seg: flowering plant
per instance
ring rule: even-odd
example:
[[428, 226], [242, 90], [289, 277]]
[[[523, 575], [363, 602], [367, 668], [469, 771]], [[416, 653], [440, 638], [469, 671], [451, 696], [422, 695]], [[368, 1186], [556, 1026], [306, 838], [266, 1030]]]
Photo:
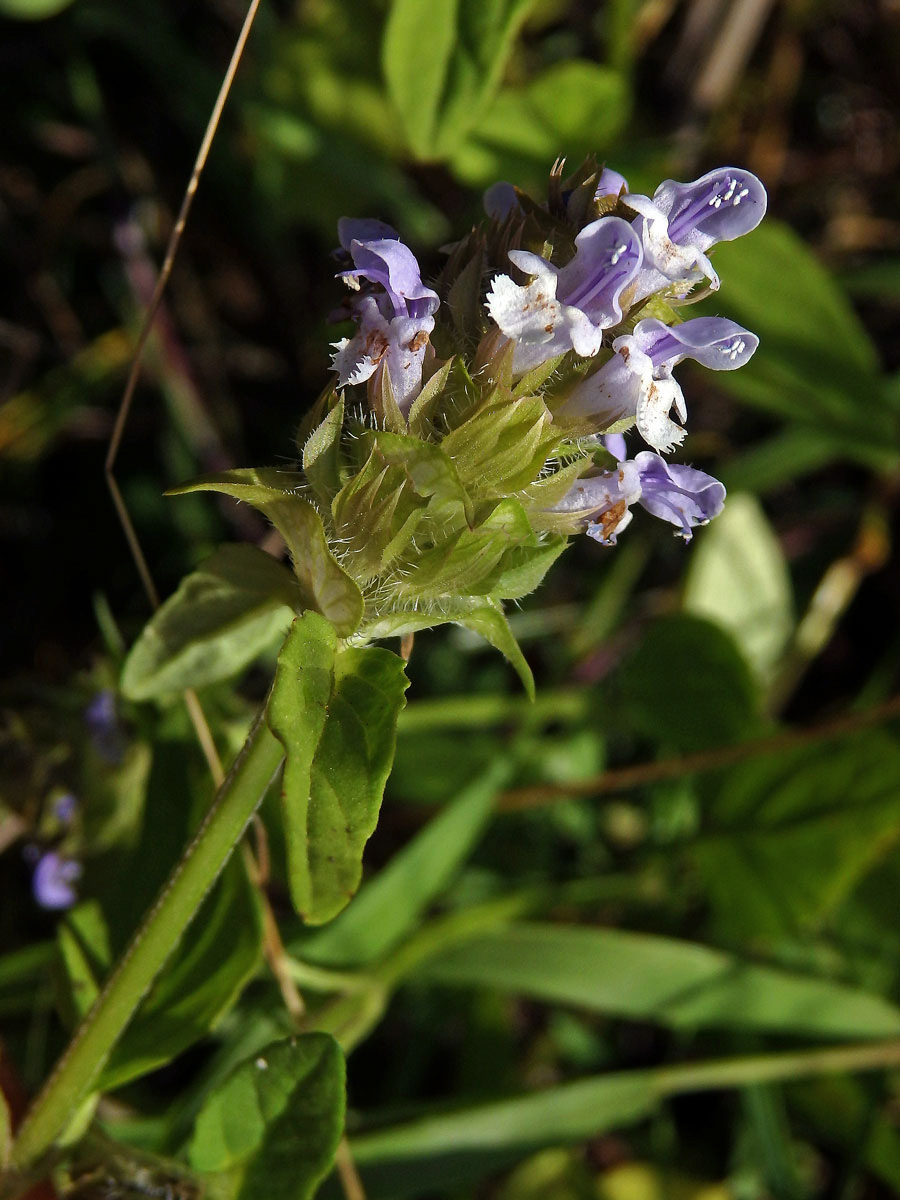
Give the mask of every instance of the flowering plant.
[[[109, 1058], [139, 1003], [229, 856], [279, 768], [288, 875], [293, 906], [308, 927], [329, 922], [343, 910], [361, 882], [363, 848], [377, 821], [407, 683], [403, 658], [371, 643], [451, 621], [475, 631], [503, 653], [532, 692], [531, 674], [504, 615], [503, 604], [534, 591], [571, 536], [583, 532], [606, 548], [614, 545], [639, 505], [686, 540], [722, 510], [725, 490], [710, 474], [666, 458], [686, 437], [687, 404], [672, 371], [686, 357], [714, 370], [736, 370], [756, 351], [757, 337], [729, 319], [685, 316], [688, 305], [720, 284], [706, 251], [752, 230], [766, 212], [763, 186], [749, 173], [725, 167], [686, 184], [664, 181], [651, 198], [630, 193], [622, 176], [589, 160], [567, 180], [555, 165], [544, 205], [505, 183], [486, 195], [487, 221], [455, 244], [432, 287], [395, 229], [375, 220], [344, 219], [339, 224], [338, 277], [350, 291], [342, 311], [356, 329], [334, 343], [333, 378], [298, 432], [299, 463], [291, 469], [257, 468], [211, 474], [173, 491], [217, 491], [253, 505], [269, 519], [284, 540], [293, 569], [253, 545], [225, 546], [199, 567], [151, 619], [125, 661], [120, 690], [131, 702], [158, 698], [234, 675], [277, 636], [283, 639], [271, 691], [208, 815], [19, 1132], [11, 1162], [23, 1170], [47, 1151], [106, 1066], [116, 1083], [134, 1075], [126, 1052]], [[53, 850], [38, 861], [34, 887], [44, 905], [64, 908], [74, 901], [79, 864]], [[340, 1091], [334, 1046], [320, 1040], [303, 1044], [318, 1066], [325, 1060], [335, 1095]], [[335, 1100], [335, 1120], [308, 1175], [315, 1182], [333, 1158], [340, 1106]], [[281, 1062], [284, 1073], [313, 1069], [280, 1042], [262, 1063]], [[319, 1032], [342, 1029], [337, 1017], [313, 1025]]]

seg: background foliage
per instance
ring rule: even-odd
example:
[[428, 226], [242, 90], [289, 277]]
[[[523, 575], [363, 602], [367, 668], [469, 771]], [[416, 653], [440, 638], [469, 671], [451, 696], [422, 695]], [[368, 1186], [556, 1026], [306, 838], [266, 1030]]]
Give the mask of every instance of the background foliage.
[[[479, 218], [480, 190], [502, 177], [540, 194], [551, 160], [597, 152], [641, 190], [730, 161], [754, 169], [771, 190], [771, 217], [754, 235], [716, 251], [724, 288], [707, 307], [759, 332], [762, 349], [742, 372], [686, 375], [696, 455], [730, 486], [727, 511], [686, 549], [637, 519], [612, 554], [581, 539], [511, 619], [538, 683], [533, 707], [505, 663], [460, 629], [417, 635], [394, 769], [358, 896], [335, 921], [312, 930], [292, 916], [277, 796], [263, 810], [271, 860], [266, 890], [315, 1031], [290, 1048], [291, 1017], [262, 960], [267, 921], [253, 871], [234, 861], [107, 1066], [95, 1133], [130, 1145], [104, 1167], [128, 1191], [143, 1154], [173, 1157], [247, 1196], [313, 1195], [341, 1127], [343, 1063], [330, 1033], [348, 1050], [348, 1133], [369, 1196], [645, 1199], [666, 1195], [892, 1196], [900, 1186], [896, 1077], [824, 1073], [838, 1044], [900, 1037], [898, 660], [896, 522], [900, 406], [897, 12], [875, 0], [762, 3], [538, 0], [263, 3], [179, 256], [117, 471], [162, 594], [225, 541], [266, 542], [265, 522], [229, 498], [161, 496], [191, 474], [296, 460], [293, 436], [326, 378], [327, 314], [340, 298], [329, 256], [337, 217], [373, 215], [394, 223], [436, 275], [443, 245]], [[4, 704], [0, 790], [0, 1071], [13, 1111], [41, 1080], [207, 806], [209, 773], [184, 711], [157, 679], [119, 699], [112, 744], [84, 716], [97, 695], [116, 686], [122, 659], [148, 613], [102, 480], [102, 461], [142, 313], [243, 9], [233, 2], [2, 0], [2, 69], [16, 99], [5, 118], [0, 203], [5, 301], [0, 311]], [[245, 549], [229, 549], [190, 585], [215, 590], [217, 572], [245, 556], [247, 596], [233, 653], [241, 688], [213, 682], [200, 694], [223, 756], [239, 745], [271, 673], [281, 613], [259, 603]], [[62, 918], [31, 899], [29, 849], [60, 844], [85, 863], [78, 906]], [[709, 1064], [734, 1055], [758, 1064], [725, 1092]], [[79, 801], [73, 826], [61, 824], [53, 806], [70, 791]], [[767, 1068], [785, 1050], [799, 1053], [796, 1067]]]

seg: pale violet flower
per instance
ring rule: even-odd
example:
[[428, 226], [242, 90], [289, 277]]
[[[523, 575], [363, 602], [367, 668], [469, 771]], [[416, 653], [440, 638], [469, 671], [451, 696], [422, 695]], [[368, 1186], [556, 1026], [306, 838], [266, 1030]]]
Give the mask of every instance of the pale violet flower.
[[685, 358], [690, 358], [713, 370], [734, 370], [745, 364], [758, 347], [758, 338], [738, 324], [725, 318], [701, 317], [670, 327], [654, 317], [638, 322], [633, 333], [619, 337], [613, 343], [614, 357], [592, 375], [581, 381], [557, 412], [562, 419], [590, 417], [602, 427], [609, 427], [623, 420], [634, 420], [638, 431], [647, 443], [657, 450], [670, 451], [684, 439], [686, 430], [672, 420], [669, 414], [673, 408], [682, 423], [688, 416], [682, 389], [671, 376], [672, 369]]
[[498, 181], [485, 191], [483, 197], [484, 210], [488, 216], [498, 221], [504, 220], [513, 212], [517, 210], [521, 213], [521, 207], [516, 189], [511, 183], [504, 181]]
[[671, 281], [684, 281], [690, 285], [706, 277], [713, 289], [719, 288], [719, 278], [705, 252], [717, 243], [733, 240], [753, 230], [761, 221], [766, 211], [767, 197], [762, 183], [752, 173], [733, 167], [723, 167], [709, 172], [692, 183], [680, 183], [666, 179], [655, 191], [653, 198], [627, 193], [622, 202], [639, 214], [634, 223], [642, 244], [644, 265], [637, 282], [635, 302], [669, 285]]
[[52, 910], [60, 910], [69, 908], [77, 901], [77, 895], [73, 885], [82, 875], [82, 867], [80, 863], [55, 851], [48, 851], [40, 855], [35, 866], [32, 881], [32, 887], [34, 898], [41, 907]]
[[636, 455], [634, 462], [639, 474], [641, 486], [640, 505], [655, 516], [678, 527], [676, 533], [687, 541], [691, 540], [693, 527], [708, 523], [723, 510], [726, 491], [722, 483], [701, 470], [689, 466], [669, 463], [659, 455], [645, 450]]
[[588, 478], [579, 479], [562, 499], [549, 511], [568, 514], [584, 520], [586, 532], [604, 545], [615, 545], [617, 537], [632, 521], [630, 506], [640, 500], [641, 488], [639, 472], [635, 463], [626, 461], [617, 463], [616, 468]]
[[631, 506], [637, 503], [655, 516], [676, 526], [678, 535], [689, 541], [694, 527], [707, 523], [722, 511], [726, 490], [720, 482], [704, 472], [688, 466], [667, 463], [660, 455], [643, 450], [633, 460], [619, 461], [615, 468], [577, 482], [551, 511], [570, 514], [584, 519], [586, 534], [604, 545], [615, 545], [617, 537], [632, 520]]
[[419, 266], [412, 252], [393, 235], [394, 231], [380, 222], [343, 219], [339, 224], [339, 234], [343, 248], [351, 255], [353, 267], [339, 273], [353, 289], [360, 289], [360, 279], [371, 285], [353, 304], [353, 315], [359, 327], [354, 337], [334, 343], [332, 367], [338, 374], [340, 386], [365, 382], [374, 376], [376, 384], [381, 371], [387, 369], [394, 397], [401, 411], [406, 412], [421, 388], [423, 363], [439, 302], [437, 294], [422, 282]]
[[627, 180], [618, 172], [605, 166], [599, 177], [594, 195], [597, 200], [610, 196], [618, 197], [629, 190]]
[[514, 341], [513, 372], [519, 375], [571, 349], [583, 357], [593, 357], [601, 347], [603, 330], [623, 320], [619, 298], [641, 267], [641, 250], [638, 236], [628, 222], [616, 217], [604, 217], [585, 226], [575, 238], [575, 256], [560, 269], [538, 254], [516, 249], [509, 252], [511, 261], [533, 280], [522, 287], [505, 274], [496, 276], [487, 299], [487, 309], [505, 337]]

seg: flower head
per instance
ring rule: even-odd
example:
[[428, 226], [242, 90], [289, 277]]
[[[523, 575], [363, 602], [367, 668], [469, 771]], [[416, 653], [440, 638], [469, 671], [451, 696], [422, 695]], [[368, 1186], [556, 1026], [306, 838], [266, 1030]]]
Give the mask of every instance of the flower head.
[[496, 276], [487, 300], [487, 309], [504, 336], [515, 341], [513, 371], [519, 375], [571, 349], [583, 357], [593, 357], [602, 345], [602, 331], [620, 322], [623, 316], [619, 301], [622, 293], [639, 272], [642, 256], [638, 237], [628, 222], [616, 217], [605, 217], [587, 224], [575, 238], [575, 255], [560, 269], [541, 256], [524, 250], [509, 251], [510, 260], [533, 280], [521, 287], [505, 274]]
[[690, 184], [666, 180], [657, 188], [652, 199], [637, 194], [625, 194], [622, 202], [639, 214], [634, 223], [643, 247], [644, 267], [638, 280], [635, 299], [639, 300], [678, 280], [692, 284], [706, 277], [714, 290], [719, 288], [719, 278], [705, 252], [718, 242], [733, 240], [753, 230], [761, 221], [766, 211], [767, 197], [762, 183], [751, 173], [729, 166], [709, 172]]
[[597, 371], [580, 382], [557, 413], [563, 419], [591, 417], [605, 428], [624, 420], [634, 419], [639, 433], [656, 450], [670, 451], [684, 439], [686, 431], [669, 416], [672, 408], [683, 423], [688, 416], [682, 389], [671, 376], [672, 369], [685, 358], [690, 358], [713, 370], [734, 370], [747, 362], [758, 346], [758, 338], [738, 324], [724, 318], [697, 318], [671, 327], [654, 318], [638, 322], [633, 333], [619, 337], [613, 343], [614, 356]]

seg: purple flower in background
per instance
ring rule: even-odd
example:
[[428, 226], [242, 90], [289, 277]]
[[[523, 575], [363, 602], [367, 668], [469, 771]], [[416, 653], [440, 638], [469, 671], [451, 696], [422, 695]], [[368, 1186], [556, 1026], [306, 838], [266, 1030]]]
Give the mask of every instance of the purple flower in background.
[[76, 796], [71, 792], [65, 792], [56, 799], [53, 805], [53, 814], [62, 825], [67, 825], [71, 824], [78, 806], [78, 802]]
[[575, 253], [570, 262], [560, 269], [538, 254], [514, 249], [508, 255], [514, 264], [533, 278], [531, 283], [520, 287], [507, 275], [496, 275], [487, 299], [487, 309], [505, 337], [515, 341], [513, 372], [519, 375], [573, 348], [580, 357], [593, 357], [602, 345], [602, 331], [622, 320], [619, 296], [641, 269], [641, 248], [637, 235], [628, 222], [616, 217], [605, 217], [586, 225], [575, 238]]
[[515, 186], [505, 181], [498, 181], [486, 190], [483, 196], [483, 204], [486, 214], [495, 220], [502, 221], [514, 211], [522, 212]]
[[112, 765], [118, 765], [122, 760], [125, 750], [125, 742], [122, 728], [117, 711], [115, 694], [112, 689], [103, 689], [95, 695], [84, 711], [84, 719], [88, 729], [92, 746], [100, 756]]
[[331, 363], [339, 378], [339, 387], [363, 382], [387, 369], [395, 400], [402, 411], [406, 412], [420, 389], [424, 358], [439, 301], [437, 294], [423, 284], [418, 263], [411, 251], [396, 237], [393, 230], [380, 222], [343, 219], [339, 224], [339, 238], [353, 260], [353, 268], [338, 273], [353, 289], [360, 289], [360, 279], [373, 286], [354, 303], [353, 314], [360, 327], [353, 338], [333, 343], [336, 352]]
[[35, 900], [43, 908], [54, 910], [61, 910], [71, 907], [78, 899], [73, 885], [82, 875], [82, 867], [80, 863], [55, 851], [47, 851], [38, 858], [32, 878], [32, 889]]
[[602, 426], [608, 427], [621, 420], [634, 419], [639, 433], [655, 450], [669, 451], [683, 440], [687, 431], [668, 416], [673, 407], [682, 422], [686, 421], [687, 411], [681, 388], [671, 376], [672, 369], [685, 358], [690, 358], [713, 370], [734, 370], [745, 364], [758, 346], [758, 338], [738, 324], [724, 318], [696, 318], [671, 328], [655, 318], [639, 321], [632, 334], [619, 337], [613, 343], [614, 356], [595, 373], [581, 381], [557, 412], [563, 419], [592, 417]]
[[766, 211], [767, 197], [762, 183], [752, 173], [731, 167], [723, 167], [710, 172], [693, 182], [685, 184], [666, 179], [656, 190], [652, 199], [637, 194], [625, 194], [623, 202], [639, 214], [634, 224], [642, 242], [644, 267], [638, 280], [635, 301], [652, 294], [675, 280], [692, 284], [705, 277], [713, 289], [719, 288], [719, 278], [705, 252], [718, 242], [733, 240], [753, 230], [761, 221]]

